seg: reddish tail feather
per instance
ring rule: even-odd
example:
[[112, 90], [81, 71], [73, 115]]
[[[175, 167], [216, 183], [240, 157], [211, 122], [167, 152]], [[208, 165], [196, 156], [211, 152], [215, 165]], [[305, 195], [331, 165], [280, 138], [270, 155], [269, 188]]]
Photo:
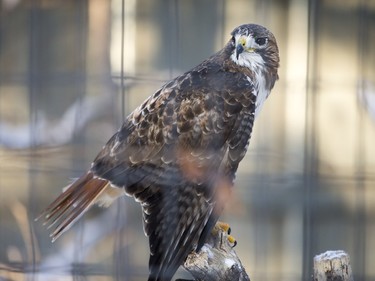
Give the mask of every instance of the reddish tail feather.
[[53, 242], [72, 226], [88, 209], [91, 206], [96, 203], [98, 198], [109, 185], [108, 181], [97, 178], [90, 172], [89, 172], [75, 181], [64, 190], [62, 194], [57, 197], [40, 215], [37, 219], [44, 217], [45, 220], [44, 225], [48, 225], [48, 229], [56, 226], [50, 236]]

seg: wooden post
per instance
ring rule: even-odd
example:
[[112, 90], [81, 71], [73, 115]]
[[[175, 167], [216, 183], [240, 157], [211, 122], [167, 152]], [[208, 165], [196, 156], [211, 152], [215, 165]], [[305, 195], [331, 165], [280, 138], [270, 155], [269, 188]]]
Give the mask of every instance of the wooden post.
[[314, 272], [313, 281], [354, 281], [351, 268], [349, 255], [343, 251], [339, 250], [337, 251], [328, 251], [322, 254], [318, 255], [314, 257]]

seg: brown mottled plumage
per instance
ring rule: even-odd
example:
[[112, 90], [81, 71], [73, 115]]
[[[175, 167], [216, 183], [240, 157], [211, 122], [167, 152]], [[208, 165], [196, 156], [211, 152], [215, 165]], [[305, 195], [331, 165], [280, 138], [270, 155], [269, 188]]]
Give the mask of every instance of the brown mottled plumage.
[[145, 233], [149, 237], [150, 251], [150, 272], [149, 281], [169, 281], [190, 252], [194, 250], [199, 251], [222, 211], [226, 199], [232, 187], [238, 165], [246, 153], [255, 117], [278, 77], [277, 71], [279, 64], [278, 48], [274, 36], [264, 27], [253, 24], [246, 24], [236, 28], [232, 33], [232, 38], [223, 49], [191, 70], [167, 83], [127, 117], [119, 131], [109, 140], [92, 164], [91, 168], [86, 174], [66, 188], [62, 194], [43, 212], [47, 223], [56, 227], [51, 235], [54, 240], [65, 231], [94, 203], [107, 206], [115, 199], [123, 194], [133, 196], [142, 205]]

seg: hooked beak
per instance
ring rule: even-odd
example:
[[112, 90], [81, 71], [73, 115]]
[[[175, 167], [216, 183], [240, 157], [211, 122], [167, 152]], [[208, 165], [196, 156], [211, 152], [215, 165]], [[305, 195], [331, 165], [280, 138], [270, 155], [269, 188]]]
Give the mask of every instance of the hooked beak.
[[243, 46], [241, 45], [243, 44], [238, 44], [236, 48], [236, 57], [238, 61], [239, 56], [244, 50]]

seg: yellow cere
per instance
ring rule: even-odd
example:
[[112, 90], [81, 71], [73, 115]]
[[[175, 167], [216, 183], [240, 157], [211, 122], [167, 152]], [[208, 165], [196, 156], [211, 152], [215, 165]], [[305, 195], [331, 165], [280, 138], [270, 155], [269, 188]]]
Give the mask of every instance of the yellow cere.
[[247, 47], [247, 36], [241, 36], [238, 40], [238, 44], [241, 44], [244, 48], [246, 51], [250, 52], [254, 52], [255, 48]]
[[244, 47], [246, 47], [246, 41], [247, 37], [243, 36], [241, 36], [238, 41], [238, 43], [242, 45]]

